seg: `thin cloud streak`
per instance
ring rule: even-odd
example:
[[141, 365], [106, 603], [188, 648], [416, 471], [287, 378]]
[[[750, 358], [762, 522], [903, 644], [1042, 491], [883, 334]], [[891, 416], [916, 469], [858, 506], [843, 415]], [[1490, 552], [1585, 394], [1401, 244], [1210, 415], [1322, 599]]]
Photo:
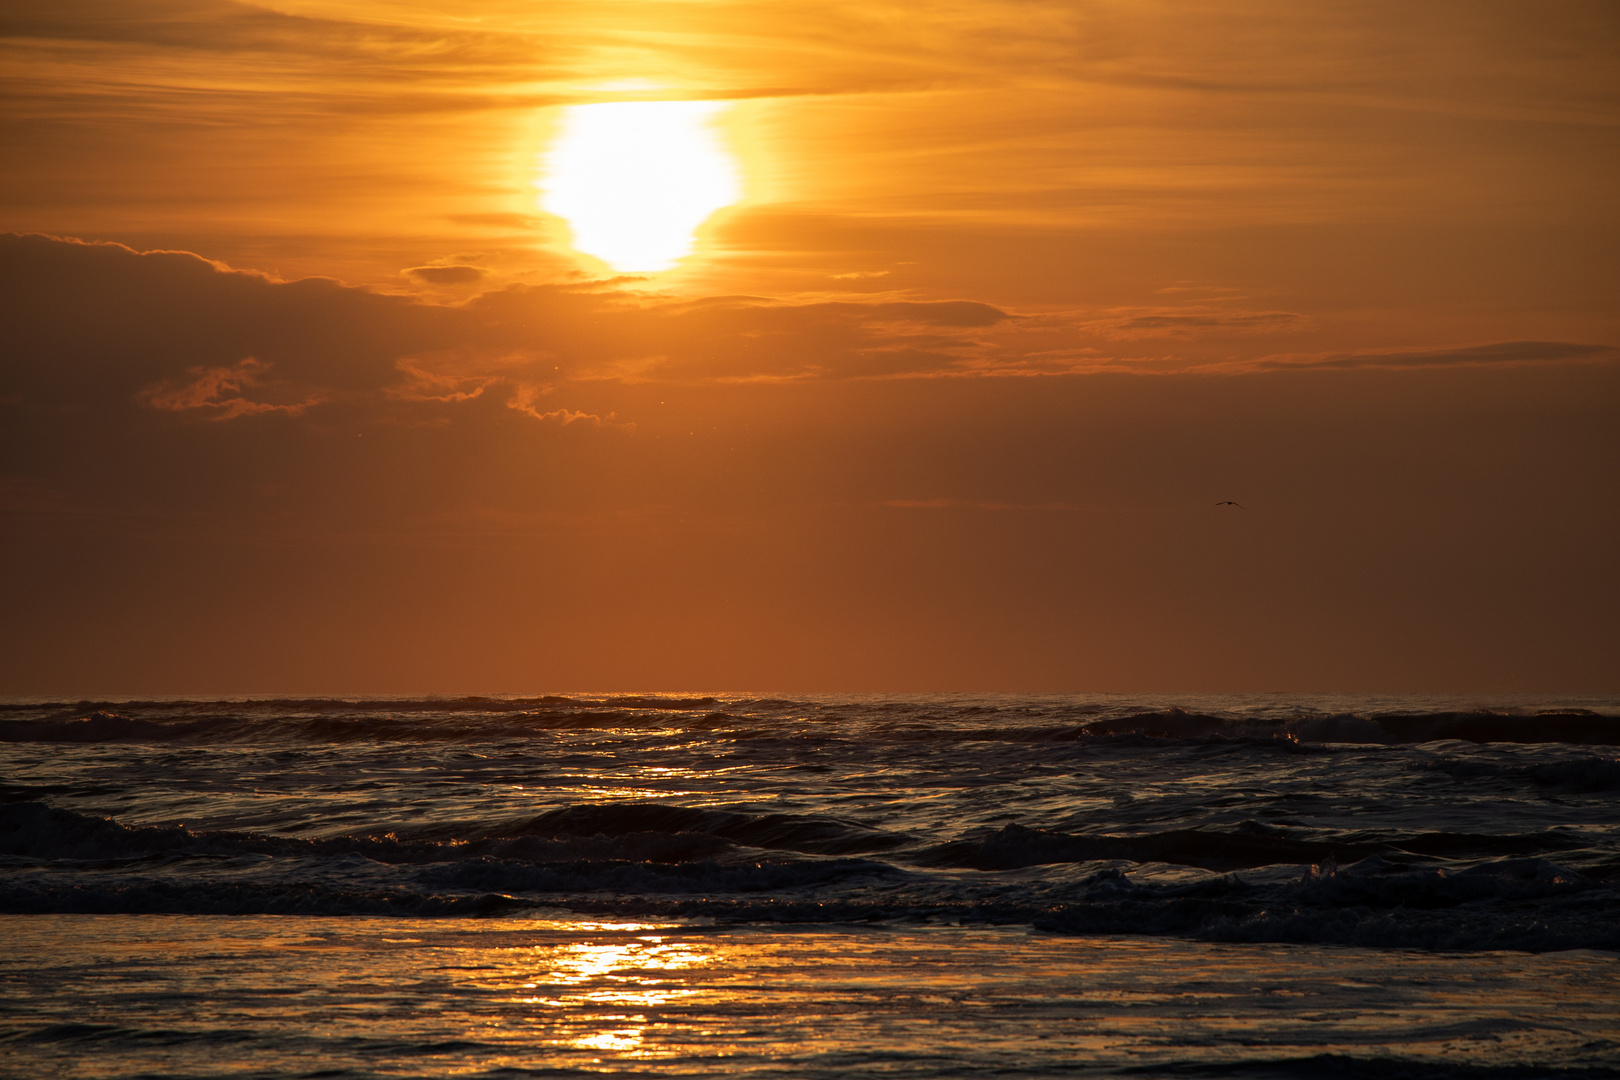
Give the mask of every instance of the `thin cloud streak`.
[[1421, 350], [1385, 350], [1311, 357], [1265, 358], [1241, 370], [1277, 371], [1308, 367], [1318, 369], [1405, 369], [1474, 366], [1612, 363], [1620, 361], [1620, 346], [1599, 344], [1547, 341], [1511, 341]]

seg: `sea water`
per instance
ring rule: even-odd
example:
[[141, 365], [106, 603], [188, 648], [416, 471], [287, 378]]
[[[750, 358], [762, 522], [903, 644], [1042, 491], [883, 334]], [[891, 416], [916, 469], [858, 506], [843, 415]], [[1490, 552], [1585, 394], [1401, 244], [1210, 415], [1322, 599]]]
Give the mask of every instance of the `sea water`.
[[1036, 695], [796, 696], [569, 695], [444, 699], [7, 703], [0, 725], [0, 1076], [884, 1075], [1620, 1076], [1620, 699]]

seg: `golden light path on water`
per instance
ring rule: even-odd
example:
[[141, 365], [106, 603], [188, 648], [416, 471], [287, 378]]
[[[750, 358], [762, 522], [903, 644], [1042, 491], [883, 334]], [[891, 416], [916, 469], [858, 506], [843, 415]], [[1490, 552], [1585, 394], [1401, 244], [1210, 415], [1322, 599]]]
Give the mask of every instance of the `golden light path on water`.
[[413, 1075], [632, 1073], [655, 1063], [666, 1076], [831, 1076], [868, 1071], [910, 1076], [1073, 1074], [1078, 1064], [1110, 1074], [1119, 1069], [1180, 1071], [1190, 1060], [1220, 1072], [1270, 1057], [1266, 1075], [1310, 1075], [1312, 1061], [1404, 1061], [1416, 1071], [1610, 1063], [1620, 1024], [1612, 999], [1617, 959], [1606, 952], [1460, 953], [1039, 934], [1025, 927], [767, 924], [731, 927], [587, 917], [418, 919], [290, 916], [0, 915], [0, 931], [12, 947], [0, 960], [6, 1024], [29, 1038], [0, 1040], [0, 1074], [113, 1078], [140, 1074], [216, 1075], [246, 1045], [265, 1074], [304, 1075], [318, 1069], [376, 1076], [378, 1065], [404, 1057]]
[[575, 250], [596, 257], [620, 272], [654, 272], [668, 269], [692, 251], [697, 230], [715, 211], [740, 200], [742, 189], [736, 164], [715, 126], [731, 103], [710, 101], [636, 101], [567, 106], [557, 137], [543, 157], [537, 186], [542, 190], [540, 208], [567, 221]]

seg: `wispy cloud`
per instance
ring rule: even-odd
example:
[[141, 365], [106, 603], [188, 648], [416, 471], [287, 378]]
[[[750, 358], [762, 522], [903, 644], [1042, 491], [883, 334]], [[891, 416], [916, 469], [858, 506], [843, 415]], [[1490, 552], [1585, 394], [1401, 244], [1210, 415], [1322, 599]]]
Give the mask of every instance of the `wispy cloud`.
[[1078, 315], [1075, 319], [1076, 327], [1104, 338], [1119, 340], [1200, 336], [1225, 331], [1247, 334], [1261, 334], [1298, 331], [1309, 323], [1307, 317], [1297, 312], [1269, 310], [1249, 310], [1203, 306], [1174, 308], [1142, 309], [1109, 313], [1101, 317]]
[[1398, 349], [1308, 356], [1269, 357], [1244, 366], [1259, 370], [1285, 370], [1303, 368], [1332, 369], [1362, 369], [1371, 368], [1404, 369], [1497, 365], [1522, 365], [1620, 361], [1620, 347], [1610, 345], [1552, 341], [1508, 341], [1484, 344], [1424, 349]]
[[1428, 348], [1266, 355], [1257, 359], [1207, 360], [1210, 342], [1254, 342], [1302, 320], [1292, 313], [1172, 309], [1024, 314], [974, 300], [922, 301], [890, 295], [834, 300], [742, 296], [680, 297], [647, 290], [633, 279], [507, 286], [455, 303], [371, 291], [319, 279], [285, 282], [220, 266], [184, 252], [151, 252], [35, 236], [0, 237], [9, 349], [0, 394], [44, 408], [130, 408], [228, 422], [266, 413], [294, 417], [337, 408], [368, 415], [500, 405], [546, 423], [624, 428], [636, 419], [587, 402], [609, 387], [1078, 376], [1106, 372], [1253, 375], [1289, 370], [1432, 369], [1615, 361], [1620, 351], [1609, 345], [1551, 341], [1516, 341]]
[[286, 402], [255, 400], [246, 396], [248, 392], [274, 390], [274, 385], [267, 386], [270, 365], [250, 356], [231, 366], [190, 367], [185, 378], [160, 382], [141, 391], [136, 397], [144, 404], [159, 411], [200, 413], [212, 420], [224, 420], [265, 413], [278, 413], [295, 416], [327, 400], [317, 394], [303, 396], [301, 400]]
[[461, 286], [477, 284], [485, 278], [487, 272], [475, 266], [452, 264], [423, 266], [407, 268], [403, 273], [411, 277], [432, 285], [449, 286]]

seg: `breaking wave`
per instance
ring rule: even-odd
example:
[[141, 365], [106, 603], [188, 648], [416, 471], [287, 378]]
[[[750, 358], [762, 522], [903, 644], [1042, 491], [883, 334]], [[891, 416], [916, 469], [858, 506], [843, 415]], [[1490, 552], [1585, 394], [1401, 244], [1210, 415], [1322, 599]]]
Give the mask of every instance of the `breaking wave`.
[[[1573, 847], [1579, 836], [1486, 837], [1433, 833], [1354, 841], [1298, 840], [1258, 825], [1229, 831], [1169, 830], [1137, 837], [1081, 836], [1010, 826], [973, 840], [934, 844], [815, 816], [740, 813], [651, 803], [576, 806], [432, 839], [391, 834], [304, 839], [251, 832], [139, 826], [24, 801], [0, 808], [0, 912], [40, 912], [352, 915], [490, 915], [558, 907], [584, 912], [771, 923], [902, 921], [1021, 923], [1062, 934], [1174, 934], [1221, 941], [1268, 941], [1459, 949], [1620, 949], [1620, 867], [1586, 873], [1540, 855], [1501, 856], [1490, 851]], [[1071, 863], [1078, 872], [1054, 879], [1026, 878], [1025, 867]], [[1155, 864], [1189, 868], [1179, 877], [1154, 876]], [[856, 848], [885, 853], [882, 859], [849, 855]]]

